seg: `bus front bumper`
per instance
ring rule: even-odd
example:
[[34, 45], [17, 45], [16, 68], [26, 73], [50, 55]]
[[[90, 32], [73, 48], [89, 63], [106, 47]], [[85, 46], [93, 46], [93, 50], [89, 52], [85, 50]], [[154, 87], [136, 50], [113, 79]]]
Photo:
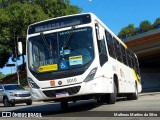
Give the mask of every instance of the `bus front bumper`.
[[60, 87], [45, 89], [31, 89], [32, 100], [35, 101], [46, 101], [46, 100], [50, 101], [54, 100], [53, 101], [60, 99], [76, 97], [81, 96], [94, 95], [106, 93], [112, 93], [113, 91], [113, 83], [111, 79], [107, 79], [103, 77], [98, 77], [100, 78], [97, 78], [88, 82], [84, 82], [80, 84], [72, 85], [68, 86]]

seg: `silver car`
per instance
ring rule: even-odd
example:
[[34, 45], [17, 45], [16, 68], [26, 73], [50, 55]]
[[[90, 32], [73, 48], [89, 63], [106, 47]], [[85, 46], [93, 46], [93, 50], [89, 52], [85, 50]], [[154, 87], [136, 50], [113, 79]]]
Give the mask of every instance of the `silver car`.
[[0, 84], [0, 103], [3, 103], [5, 107], [14, 106], [15, 106], [16, 103], [26, 103], [27, 105], [31, 105], [32, 103], [30, 92], [26, 90], [22, 87], [20, 85], [14, 84]]

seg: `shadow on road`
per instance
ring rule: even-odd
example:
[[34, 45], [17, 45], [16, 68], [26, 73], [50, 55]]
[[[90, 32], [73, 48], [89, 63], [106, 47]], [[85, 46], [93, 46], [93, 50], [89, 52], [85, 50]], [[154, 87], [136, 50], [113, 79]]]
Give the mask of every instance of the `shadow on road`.
[[[50, 102], [48, 103], [47, 101], [46, 105], [44, 102], [42, 105], [34, 106], [32, 106], [25, 108], [18, 109], [11, 112], [22, 113], [41, 113], [43, 117], [44, 116], [48, 116], [61, 117], [65, 116], [70, 117], [77, 116], [77, 113], [79, 117], [80, 114], [85, 114], [86, 117], [89, 112], [85, 112], [88, 111], [92, 111], [92, 109], [96, 109], [98, 107], [104, 105], [108, 105], [104, 103], [97, 103], [97, 101], [95, 100], [86, 100], [84, 101], [79, 101], [75, 103], [69, 102], [69, 108], [66, 110], [62, 110], [59, 103]], [[119, 98], [118, 97], [117, 102], [125, 101], [127, 99], [125, 98]]]

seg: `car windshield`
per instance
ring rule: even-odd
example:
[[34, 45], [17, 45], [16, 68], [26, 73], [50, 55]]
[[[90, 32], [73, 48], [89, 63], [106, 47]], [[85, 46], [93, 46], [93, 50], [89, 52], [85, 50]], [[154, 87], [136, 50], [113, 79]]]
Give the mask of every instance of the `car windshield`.
[[81, 28], [75, 29], [75, 28], [65, 31], [47, 34], [41, 34], [38, 36], [29, 38], [29, 43], [28, 52], [29, 58], [28, 56], [29, 68], [32, 70], [38, 73], [45, 72], [66, 70], [76, 68], [83, 66], [92, 61], [94, 57], [93, 41], [92, 32], [92, 28], [90, 27], [84, 27], [86, 28]]
[[24, 88], [18, 85], [4, 85], [4, 89], [7, 90], [24, 90]]

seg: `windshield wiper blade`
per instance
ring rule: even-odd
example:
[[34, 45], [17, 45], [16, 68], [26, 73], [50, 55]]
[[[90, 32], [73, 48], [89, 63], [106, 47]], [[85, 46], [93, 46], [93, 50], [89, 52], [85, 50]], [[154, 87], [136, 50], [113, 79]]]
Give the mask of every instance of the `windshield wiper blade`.
[[72, 31], [75, 29], [75, 25], [74, 27], [73, 25], [68, 35], [64, 41], [61, 49], [62, 51], [62, 57], [64, 60], [64, 52], [67, 47], [68, 47], [68, 42], [72, 39], [70, 39], [74, 32]]
[[64, 48], [68, 46], [68, 42], [69, 42], [71, 36], [72, 36], [74, 28], [75, 30], [75, 25], [74, 27], [73, 25], [70, 31], [70, 32], [67, 37], [64, 41], [63, 48], [64, 46]]
[[49, 51], [53, 51], [52, 50], [50, 47], [50, 46], [47, 41], [43, 33], [40, 33], [40, 35], [44, 43]]

